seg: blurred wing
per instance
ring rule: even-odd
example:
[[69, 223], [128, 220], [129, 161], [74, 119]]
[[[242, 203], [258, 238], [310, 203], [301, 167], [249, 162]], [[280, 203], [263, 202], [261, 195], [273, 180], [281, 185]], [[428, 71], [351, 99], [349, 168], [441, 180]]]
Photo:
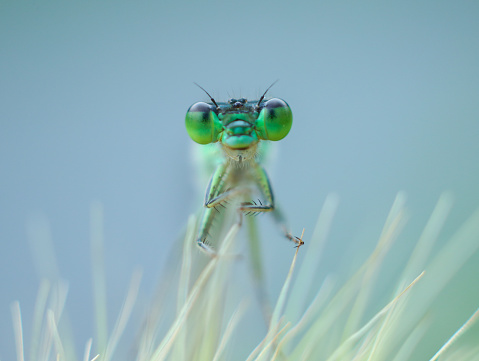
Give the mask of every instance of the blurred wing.
[[201, 195], [201, 199], [203, 200], [206, 187], [215, 169], [224, 159], [219, 144], [212, 144], [202, 145], [195, 143], [191, 143], [191, 160], [193, 164], [194, 172], [194, 185], [197, 190], [197, 194]]

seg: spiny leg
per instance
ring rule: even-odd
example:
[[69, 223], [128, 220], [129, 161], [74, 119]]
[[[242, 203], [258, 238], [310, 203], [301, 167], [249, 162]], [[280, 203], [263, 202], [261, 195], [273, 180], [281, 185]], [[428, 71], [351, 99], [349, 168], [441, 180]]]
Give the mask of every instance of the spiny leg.
[[[213, 257], [216, 256], [216, 252], [209, 244], [208, 239], [211, 235], [209, 233], [212, 227], [214, 219], [218, 216], [220, 207], [225, 207], [223, 203], [226, 203], [227, 199], [235, 197], [246, 190], [240, 188], [226, 189], [226, 185], [229, 184], [230, 179], [230, 166], [226, 162], [217, 167], [211, 178], [206, 190], [203, 216], [200, 225], [197, 241], [198, 246], [209, 255]], [[242, 219], [242, 214], [240, 214], [238, 223], [241, 225]]]
[[293, 236], [289, 230], [288, 229], [286, 218], [285, 218], [283, 213], [280, 208], [276, 205], [272, 213], [274, 219], [281, 229], [281, 230], [285, 237], [296, 244], [296, 247], [300, 247], [305, 243], [302, 239], [302, 235], [301, 237]]
[[218, 211], [214, 208], [205, 208], [200, 225], [199, 233], [197, 239], [197, 243], [200, 248], [211, 257], [215, 257], [217, 254], [215, 250], [211, 247], [208, 241], [208, 237], [210, 236], [209, 232], [213, 223], [214, 218], [215, 218]]
[[260, 192], [264, 200], [265, 200], [263, 204], [258, 198], [258, 204], [254, 201], [246, 202], [242, 203], [239, 208], [242, 212], [246, 213], [258, 213], [269, 212], [274, 209], [274, 197], [271, 185], [265, 169], [256, 163], [251, 167], [251, 171]]
[[280, 226], [285, 237], [296, 244], [298, 247], [304, 244], [301, 237], [293, 236], [288, 230], [285, 219], [282, 213], [275, 205], [273, 191], [267, 174], [263, 167], [258, 164], [256, 164], [253, 170], [258, 187], [265, 201], [264, 203], [258, 200], [258, 204], [254, 201], [242, 203], [240, 210], [244, 212], [246, 215], [267, 212], [272, 212], [275, 220]]
[[228, 176], [228, 168], [226, 162], [217, 167], [210, 180], [206, 190], [204, 206], [205, 207], [200, 225], [197, 241], [198, 246], [210, 256], [216, 256], [216, 253], [208, 242], [209, 232], [212, 226], [214, 219], [219, 212], [216, 207], [227, 198], [221, 198]]

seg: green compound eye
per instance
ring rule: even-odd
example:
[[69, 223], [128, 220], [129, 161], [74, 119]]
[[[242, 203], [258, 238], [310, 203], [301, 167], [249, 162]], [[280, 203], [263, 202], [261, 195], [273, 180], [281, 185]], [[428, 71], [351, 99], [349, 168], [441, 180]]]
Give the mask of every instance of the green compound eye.
[[185, 118], [185, 125], [188, 133], [192, 140], [200, 144], [207, 144], [215, 142], [218, 140], [218, 136], [223, 129], [222, 125], [218, 118], [217, 114], [213, 110], [214, 108], [208, 104], [203, 102], [197, 102], [190, 107], [187, 112]]
[[266, 102], [256, 122], [256, 128], [258, 135], [261, 139], [275, 141], [283, 139], [290, 131], [292, 124], [292, 112], [288, 104], [284, 100], [277, 98], [273, 98]]

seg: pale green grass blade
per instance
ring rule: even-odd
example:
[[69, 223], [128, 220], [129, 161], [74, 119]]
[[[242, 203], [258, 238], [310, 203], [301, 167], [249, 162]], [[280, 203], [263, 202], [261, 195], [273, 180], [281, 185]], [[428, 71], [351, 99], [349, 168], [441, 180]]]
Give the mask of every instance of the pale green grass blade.
[[306, 306], [305, 302], [313, 285], [313, 281], [317, 273], [317, 269], [319, 268], [323, 250], [332, 222], [335, 213], [339, 204], [339, 200], [338, 196], [334, 194], [330, 194], [326, 198], [320, 213], [314, 230], [311, 239], [302, 246], [304, 255], [303, 261], [299, 268], [296, 278], [298, 280], [294, 283], [285, 313], [289, 320], [294, 321], [298, 320], [302, 312]]
[[[224, 310], [224, 304], [226, 295], [226, 285], [225, 280], [229, 271], [231, 259], [219, 257], [215, 269], [211, 274], [200, 296], [199, 301], [195, 306], [195, 312], [193, 313], [196, 317], [191, 317], [189, 321], [191, 326], [196, 327], [204, 325], [205, 329], [203, 333], [198, 333], [194, 339], [194, 358], [201, 360], [211, 360], [214, 356], [215, 350], [218, 345], [218, 341], [220, 337]], [[226, 261], [227, 267], [224, 266]]]
[[11, 308], [13, 326], [14, 330], [17, 361], [24, 361], [24, 351], [23, 336], [22, 323], [20, 306], [18, 301], [12, 303]]
[[104, 354], [107, 347], [108, 337], [107, 305], [106, 288], [106, 280], [104, 266], [104, 253], [103, 208], [101, 203], [97, 202], [92, 202], [90, 209], [90, 230], [91, 248], [92, 270], [93, 289], [96, 327], [96, 343], [100, 354]]
[[448, 193], [443, 193], [440, 197], [423, 231], [408, 261], [401, 278], [403, 280], [410, 280], [417, 274], [421, 272], [425, 269], [428, 260], [446, 220], [452, 207], [453, 201], [452, 195]]
[[252, 351], [246, 360], [247, 361], [251, 361], [255, 359], [262, 351], [264, 348], [267, 341], [266, 336]]
[[83, 361], [89, 361], [90, 359], [90, 355], [92, 343], [92, 338], [90, 338], [87, 342], [85, 346], [84, 353]]
[[436, 361], [441, 355], [445, 353], [448, 348], [455, 342], [456, 342], [458, 338], [468, 330], [472, 325], [475, 321], [476, 323], [479, 318], [479, 307], [468, 320], [454, 333], [451, 337], [437, 352], [430, 360], [431, 361]]
[[197, 333], [194, 344], [194, 358], [201, 360], [210, 360], [214, 357], [215, 351], [218, 346], [218, 342], [220, 337], [223, 318], [226, 289], [225, 279], [228, 273], [224, 266], [224, 259], [218, 259], [216, 266], [205, 285], [198, 302], [195, 306], [195, 318], [190, 318], [191, 322], [189, 324], [193, 327], [199, 327], [204, 326], [206, 329], [201, 333]]
[[453, 236], [451, 239], [435, 258], [427, 269], [427, 277], [433, 278], [441, 282], [436, 282], [434, 287], [427, 290], [428, 301], [434, 298], [444, 287], [457, 272], [461, 267], [479, 248], [479, 208]]
[[[275, 334], [276, 333], [279, 322], [283, 312], [292, 280], [292, 278], [296, 263], [297, 259], [298, 253], [301, 247], [296, 247], [296, 251], [293, 258], [290, 268], [282, 288], [280, 293], [274, 310], [271, 318], [270, 331], [272, 330]], [[301, 237], [302, 238], [304, 234], [304, 229]]]
[[[386, 316], [380, 327], [378, 331], [374, 336], [374, 342], [371, 349], [369, 356], [367, 360], [372, 361], [375, 354], [380, 344], [382, 345], [386, 344], [382, 342], [384, 338], [383, 338], [386, 328], [388, 325], [392, 315], [395, 307], [399, 301], [402, 296], [414, 285], [424, 276], [424, 270], [409, 286], [394, 299], [391, 303], [387, 305], [385, 309], [381, 310], [380, 313], [386, 313]], [[376, 358], [380, 360], [380, 357]]]
[[106, 350], [102, 360], [107, 361], [112, 360], [114, 353], [119, 341], [122, 334], [126, 326], [130, 316], [138, 294], [141, 278], [141, 272], [137, 270], [133, 275], [130, 284], [129, 290], [125, 301], [120, 312], [119, 316], [113, 329], [112, 334], [108, 342]]
[[187, 229], [183, 244], [183, 251], [182, 266], [180, 272], [180, 276], [178, 284], [177, 301], [177, 309], [179, 310], [185, 303], [187, 298], [191, 275], [192, 259], [192, 250], [195, 245], [194, 239], [196, 231], [196, 216], [189, 216]]
[[220, 360], [228, 342], [232, 336], [233, 332], [246, 310], [247, 305], [247, 301], [243, 300], [238, 306], [233, 313], [228, 323], [220, 343], [217, 349], [212, 361], [218, 361]]
[[48, 296], [51, 288], [49, 280], [42, 279], [37, 296], [34, 308], [33, 326], [31, 346], [29, 354], [30, 356], [29, 360], [33, 360], [37, 359], [40, 354], [40, 347], [41, 341], [43, 337], [42, 332], [42, 324], [46, 310], [46, 305], [48, 300]]
[[65, 353], [58, 330], [55, 318], [55, 315], [53, 310], [47, 310], [47, 318], [50, 331], [52, 335], [53, 343], [55, 347], [57, 358], [59, 360], [65, 360]]
[[475, 346], [468, 346], [462, 347], [458, 350], [454, 352], [449, 353], [442, 356], [441, 355], [440, 361], [459, 361], [457, 360], [466, 361], [479, 361], [479, 347], [474, 345]]
[[[277, 331], [277, 333], [273, 334], [269, 341], [265, 343], [263, 348], [255, 360], [256, 361], [269, 360], [270, 358], [268, 357], [271, 352], [271, 351], [277, 343], [278, 339], [287, 329], [291, 327], [291, 323], [286, 323], [282, 328]], [[271, 361], [275, 359], [277, 355], [275, 353], [271, 359]], [[251, 359], [249, 358], [248, 357], [247, 361]], [[265, 337], [265, 341], [267, 340]]]
[[397, 361], [410, 360], [411, 355], [426, 333], [430, 325], [430, 323], [423, 319], [414, 329], [409, 335], [404, 342], [401, 347], [397, 352], [393, 360], [393, 361]]
[[392, 223], [396, 222], [399, 215], [404, 212], [406, 200], [406, 196], [405, 192], [399, 192], [396, 196], [383, 228], [383, 231], [380, 237], [386, 241], [387, 241], [387, 237], [385, 236], [385, 232], [389, 232], [392, 227]]
[[[177, 316], [178, 316], [186, 302], [189, 289], [191, 275], [192, 261], [192, 249], [195, 243], [194, 237], [196, 232], [196, 217], [192, 215], [188, 220], [188, 224], [186, 234], [183, 243], [182, 264], [180, 271], [180, 275], [178, 283], [177, 298]], [[173, 352], [173, 359], [178, 360], [184, 360], [186, 356], [185, 353], [188, 347], [187, 342], [187, 334], [188, 328], [184, 327], [179, 331]]]
[[348, 353], [342, 358], [346, 360], [357, 361], [366, 361], [367, 354], [370, 352], [373, 341], [374, 333], [372, 332], [367, 334], [362, 342], [357, 348], [353, 348], [349, 350], [347, 350]]

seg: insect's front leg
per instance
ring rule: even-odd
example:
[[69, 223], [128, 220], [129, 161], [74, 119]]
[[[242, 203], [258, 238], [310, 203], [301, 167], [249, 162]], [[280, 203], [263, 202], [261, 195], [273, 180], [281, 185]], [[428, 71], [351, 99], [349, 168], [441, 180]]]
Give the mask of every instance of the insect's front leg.
[[227, 163], [223, 163], [217, 167], [211, 178], [205, 193], [204, 211], [201, 222], [197, 239], [197, 243], [201, 249], [211, 256], [217, 255], [213, 248], [209, 245], [208, 238], [210, 236], [209, 232], [211, 229], [215, 218], [219, 213], [218, 207], [224, 207], [223, 203], [229, 198], [234, 196], [238, 192], [241, 190], [237, 189], [228, 189], [226, 188], [229, 178], [230, 169]]
[[242, 203], [238, 209], [247, 215], [273, 211], [274, 209], [274, 197], [271, 185], [265, 169], [258, 164], [256, 164], [251, 169], [254, 177], [262, 196], [264, 200], [263, 202], [259, 199], [255, 201], [246, 202]]

